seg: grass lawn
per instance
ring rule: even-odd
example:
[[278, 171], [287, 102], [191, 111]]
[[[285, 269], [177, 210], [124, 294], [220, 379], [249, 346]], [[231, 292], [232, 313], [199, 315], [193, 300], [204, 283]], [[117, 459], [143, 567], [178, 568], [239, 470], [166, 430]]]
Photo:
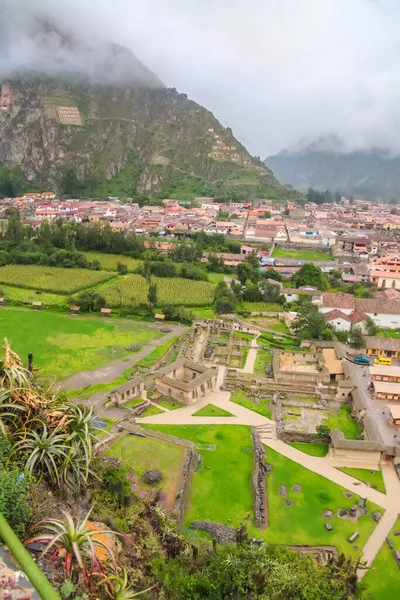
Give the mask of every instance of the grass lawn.
[[116, 419], [105, 418], [103, 417], [102, 416], [101, 420], [107, 423], [106, 427], [97, 430], [96, 436], [99, 440], [107, 436], [107, 435], [110, 431]]
[[194, 425], [186, 426], [164, 425], [149, 425], [145, 427], [168, 433], [195, 442], [199, 452], [204, 457], [199, 469], [194, 473], [186, 519], [187, 527], [193, 520], [204, 519], [209, 519], [222, 523], [230, 524], [228, 518], [232, 521], [231, 526], [238, 526], [252, 510], [252, 496], [250, 484], [253, 460], [252, 452], [251, 429], [245, 426], [218, 426]]
[[359, 426], [357, 421], [350, 418], [351, 408], [347, 405], [342, 405], [339, 412], [333, 412], [327, 413], [327, 417], [323, 419], [322, 424], [330, 428], [331, 430], [336, 428], [342, 431], [346, 439], [355, 439], [361, 434], [361, 430]]
[[282, 312], [282, 305], [277, 303], [259, 302], [245, 302], [247, 301], [241, 303], [238, 308], [240, 310], [252, 312], [272, 312], [270, 313]]
[[2, 296], [5, 296], [6, 301], [26, 304], [32, 307], [32, 302], [41, 301], [46, 306], [65, 306], [65, 310], [70, 310], [67, 301], [67, 296], [45, 292], [36, 293], [33, 290], [15, 287], [1, 284], [0, 287]]
[[211, 404], [208, 404], [198, 411], [191, 416], [198, 417], [232, 417], [233, 415], [227, 411]]
[[284, 250], [276, 246], [272, 255], [275, 258], [291, 258], [299, 260], [310, 261], [324, 261], [333, 260], [333, 258], [329, 252], [308, 251], [296, 250]]
[[271, 418], [270, 404], [270, 400], [266, 399], [260, 399], [259, 403], [256, 404], [253, 400], [246, 395], [246, 393], [238, 389], [230, 398], [231, 401], [266, 417]]
[[162, 488], [168, 495], [173, 504], [175, 500], [175, 492], [179, 479], [181, 469], [183, 465], [185, 454], [185, 449], [170, 443], [159, 440], [126, 435], [121, 438], [107, 452], [107, 456], [115, 456], [120, 459], [123, 465], [133, 470], [140, 478], [145, 470], [159, 468], [163, 475]]
[[287, 444], [303, 452], [312, 456], [320, 457], [324, 457], [327, 455], [329, 448], [329, 444], [317, 443], [304, 443], [292, 442]]
[[[272, 543], [287, 544], [303, 544], [318, 545], [331, 544], [336, 546], [339, 552], [343, 552], [347, 555], [358, 556], [376, 524], [372, 521], [371, 516], [374, 511], [378, 510], [383, 513], [382, 509], [368, 501], [367, 506], [369, 514], [358, 519], [358, 524], [336, 517], [336, 511], [340, 508], [348, 509], [360, 499], [356, 493], [349, 499], [345, 498], [343, 494], [346, 490], [340, 486], [294, 462], [266, 446], [267, 455], [266, 462], [272, 465], [273, 471], [267, 478], [269, 514], [270, 518], [270, 527], [259, 534], [255, 528], [250, 529], [251, 533], [263, 538]], [[279, 485], [287, 486], [287, 498], [293, 500], [293, 506], [287, 506], [284, 499], [278, 493]], [[359, 531], [360, 536], [355, 544], [359, 549], [355, 549], [347, 540], [355, 531]], [[332, 519], [328, 520], [322, 517], [322, 513], [326, 508], [335, 511]], [[295, 484], [299, 484], [303, 487], [300, 493], [291, 492], [291, 487]], [[324, 526], [326, 522], [333, 526], [333, 531], [327, 531]]]
[[258, 349], [256, 360], [254, 366], [253, 373], [261, 376], [265, 376], [265, 365], [272, 365], [272, 354], [270, 350]]
[[0, 327], [1, 337], [7, 337], [15, 351], [25, 360], [28, 353], [32, 352], [34, 356], [34, 366], [42, 369], [40, 373], [61, 380], [80, 371], [92, 369], [112, 360], [119, 359], [131, 354], [125, 347], [132, 344], [144, 345], [152, 340], [160, 338], [162, 334], [156, 329], [128, 321], [102, 320], [97, 317], [75, 317], [44, 311], [32, 311], [24, 309], [5, 307], [0, 310]]
[[[399, 597], [400, 583], [400, 571], [393, 554], [386, 542], [384, 542], [370, 569], [366, 574], [364, 580], [367, 590], [366, 597], [369, 600], [394, 600]], [[400, 518], [398, 518], [394, 527], [389, 537], [393, 543], [395, 550], [400, 552], [400, 536], [393, 536], [394, 532], [400, 531]]]
[[376, 486], [377, 490], [383, 493], [386, 493], [385, 485], [382, 473], [380, 470], [373, 470], [372, 473], [370, 469], [356, 468], [339, 468], [339, 470], [365, 483], [369, 483], [371, 487]]
[[208, 280], [212, 283], [217, 284], [221, 281], [224, 281], [226, 274], [222, 273], [218, 273], [211, 272], [207, 273]]
[[288, 328], [287, 327], [284, 322], [279, 320], [278, 322], [272, 325], [272, 329], [275, 331], [282, 333], [288, 334], [290, 333]]
[[246, 363], [247, 358], [249, 353], [250, 347], [246, 346], [248, 347], [244, 346], [246, 347], [242, 347], [242, 368], [244, 368]]
[[174, 410], [182, 407], [183, 405], [178, 402], [174, 401], [161, 400], [157, 400], [156, 403], [157, 404], [169, 410]]
[[160, 361], [169, 349], [176, 341], [180, 337], [179, 335], [174, 337], [164, 344], [157, 347], [147, 356], [137, 363], [138, 366], [151, 368], [159, 359]]
[[156, 415], [161, 413], [164, 412], [162, 409], [157, 407], [153, 405], [150, 405], [145, 411], [145, 412], [140, 415], [141, 419], [143, 417], [147, 417]]
[[315, 404], [317, 403], [317, 399], [315, 397], [297, 396], [291, 396], [290, 399], [291, 400], [299, 402], [302, 402]]
[[202, 319], [200, 318], [209, 319], [214, 319], [215, 315], [215, 308], [213, 307], [194, 307], [190, 309], [193, 312], [197, 318]]
[[132, 408], [143, 402], [143, 398], [139, 397], [135, 398], [131, 398], [129, 401], [119, 405], [122, 408]]

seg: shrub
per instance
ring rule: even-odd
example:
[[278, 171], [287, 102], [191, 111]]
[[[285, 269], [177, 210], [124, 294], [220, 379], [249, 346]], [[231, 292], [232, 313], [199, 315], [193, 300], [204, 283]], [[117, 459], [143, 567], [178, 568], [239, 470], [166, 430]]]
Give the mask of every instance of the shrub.
[[23, 538], [28, 520], [30, 516], [30, 510], [28, 505], [27, 496], [29, 489], [31, 480], [22, 474], [18, 468], [6, 469], [0, 466], [0, 511], [6, 519], [18, 537]]

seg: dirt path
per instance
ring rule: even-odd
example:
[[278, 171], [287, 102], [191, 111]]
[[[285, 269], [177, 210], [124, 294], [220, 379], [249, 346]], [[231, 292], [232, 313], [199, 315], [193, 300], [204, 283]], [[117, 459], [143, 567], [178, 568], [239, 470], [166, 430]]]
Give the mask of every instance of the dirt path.
[[111, 382], [118, 377], [122, 376], [124, 372], [149, 354], [155, 348], [164, 344], [177, 335], [182, 335], [186, 328], [183, 326], [171, 325], [171, 331], [159, 339], [152, 341], [142, 347], [140, 351], [132, 354], [125, 358], [112, 361], [94, 370], [84, 371], [69, 378], [61, 383], [60, 387], [68, 389], [81, 389], [89, 384], [92, 385]]
[[255, 363], [259, 346], [258, 348], [257, 338], [258, 338], [260, 334], [258, 334], [252, 339], [251, 344], [251, 346], [249, 351], [243, 371], [245, 373], [253, 373]]

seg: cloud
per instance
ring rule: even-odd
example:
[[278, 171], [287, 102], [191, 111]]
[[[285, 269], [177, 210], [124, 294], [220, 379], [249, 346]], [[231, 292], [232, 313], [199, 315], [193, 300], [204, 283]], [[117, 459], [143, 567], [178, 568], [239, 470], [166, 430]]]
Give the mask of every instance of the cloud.
[[34, 0], [2, 0], [7, 10], [25, 24], [33, 13], [49, 16], [87, 38], [98, 36], [127, 46], [169, 86], [176, 87], [211, 110], [224, 125], [229, 125], [252, 153], [263, 157], [289, 146], [296, 145], [326, 136], [337, 136], [345, 150], [383, 148], [400, 154], [400, 137], [397, 132], [400, 119], [400, 47], [397, 28], [400, 15], [400, 3], [396, 0], [241, 0], [115, 0]]

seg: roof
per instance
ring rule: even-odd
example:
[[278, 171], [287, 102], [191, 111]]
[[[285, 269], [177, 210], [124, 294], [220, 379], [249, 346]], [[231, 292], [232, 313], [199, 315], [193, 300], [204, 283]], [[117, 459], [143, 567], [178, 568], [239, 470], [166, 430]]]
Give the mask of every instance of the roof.
[[324, 293], [322, 296], [323, 307], [329, 307], [341, 309], [355, 309], [355, 301], [354, 297], [350, 294], [344, 294]]
[[375, 375], [383, 375], [391, 377], [399, 377], [400, 379], [400, 366], [380, 365], [375, 365], [375, 364], [370, 366], [370, 373], [372, 377]]
[[137, 386], [138, 384], [143, 382], [145, 378], [142, 374], [138, 376], [129, 380], [125, 383], [118, 387], [115, 391], [121, 394]]
[[322, 351], [325, 361], [325, 365], [328, 370], [329, 374], [342, 374], [343, 372], [342, 361], [338, 359], [334, 348], [324, 348]]
[[387, 271], [371, 271], [370, 274], [371, 277], [375, 277], [387, 279], [399, 279], [400, 277], [400, 272], [395, 271], [391, 271], [385, 270]]
[[76, 305], [72, 305], [71, 307], [70, 305], [70, 310], [73, 311], [79, 311], [80, 309], [80, 307]]
[[[183, 358], [158, 370], [155, 374], [155, 378], [173, 387], [186, 391], [190, 391], [194, 389], [199, 385], [217, 374], [217, 367], [208, 368], [193, 361]], [[181, 381], [169, 375], [170, 373], [182, 366], [198, 373], [195, 378], [187, 382]]]
[[160, 319], [164, 320], [165, 319], [165, 315], [160, 313], [156, 313], [155, 316], [156, 319]]
[[400, 418], [400, 405], [388, 405], [391, 415], [394, 420], [399, 420]]
[[32, 305], [35, 306], [42, 306], [43, 304], [43, 302], [39, 301], [35, 302], [33, 302]]
[[399, 384], [394, 382], [390, 382], [374, 381], [374, 384], [375, 392], [378, 393], [392, 394], [400, 397], [400, 388]]
[[324, 314], [325, 320], [330, 321], [339, 318], [346, 320], [346, 321], [351, 322], [351, 320], [350, 315], [347, 315], [338, 309], [334, 309], [334, 310]]
[[111, 309], [107, 308], [101, 308], [101, 311], [100, 312], [104, 314], [109, 314], [111, 313]]
[[355, 298], [355, 306], [356, 310], [361, 312], [368, 313], [395, 314], [400, 314], [400, 302], [397, 300], [375, 299], [367, 299]]
[[400, 300], [400, 293], [397, 289], [389, 288], [382, 291], [376, 293], [376, 298], [395, 299], [396, 299]]
[[365, 338], [366, 344], [366, 348], [370, 349], [374, 349], [390, 351], [400, 351], [400, 339], [394, 338], [389, 338], [374, 336], [366, 336]]

